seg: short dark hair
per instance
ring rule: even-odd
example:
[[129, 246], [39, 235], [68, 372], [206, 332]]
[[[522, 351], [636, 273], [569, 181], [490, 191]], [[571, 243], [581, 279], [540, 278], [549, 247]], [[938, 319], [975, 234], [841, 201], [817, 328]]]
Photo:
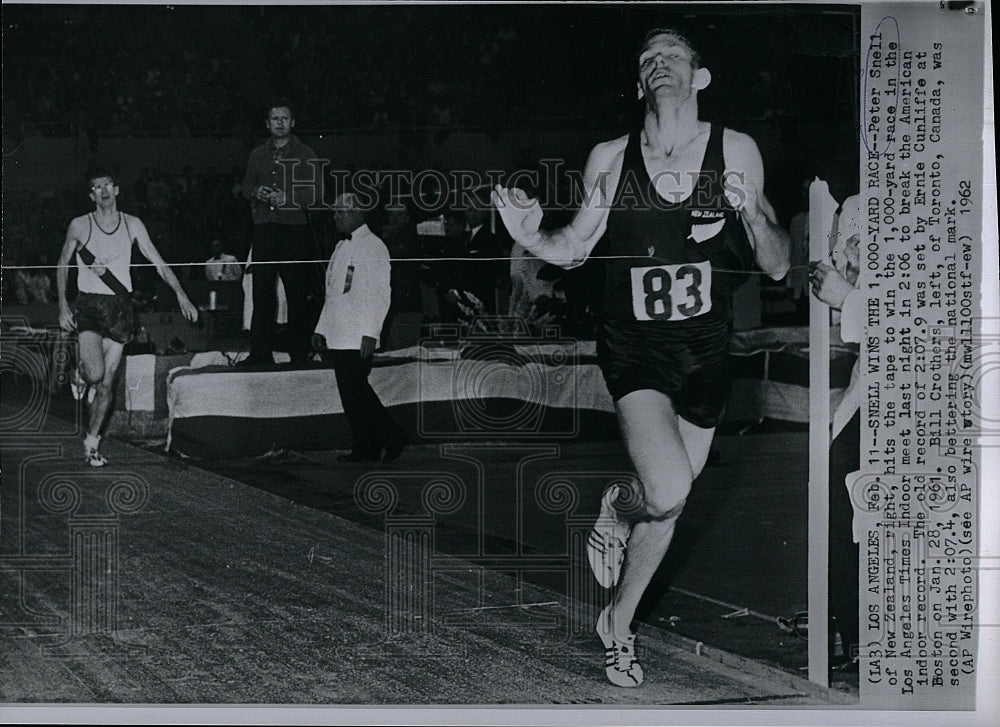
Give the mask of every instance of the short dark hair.
[[272, 109], [283, 107], [288, 109], [292, 118], [295, 118], [295, 110], [290, 101], [287, 97], [280, 96], [276, 96], [267, 99], [265, 109], [264, 107], [265, 119], [269, 119], [270, 113]]
[[94, 180], [101, 178], [109, 178], [115, 186], [118, 186], [118, 181], [116, 176], [112, 170], [108, 167], [101, 166], [97, 166], [89, 170], [86, 176], [86, 182], [87, 192], [90, 193]]
[[644, 37], [635, 56], [636, 63], [650, 41], [657, 36], [664, 35], [670, 36], [680, 42], [690, 50], [692, 66], [697, 69], [702, 66], [702, 58], [697, 48], [688, 35], [674, 28], [668, 27], [655, 27], [648, 31]]

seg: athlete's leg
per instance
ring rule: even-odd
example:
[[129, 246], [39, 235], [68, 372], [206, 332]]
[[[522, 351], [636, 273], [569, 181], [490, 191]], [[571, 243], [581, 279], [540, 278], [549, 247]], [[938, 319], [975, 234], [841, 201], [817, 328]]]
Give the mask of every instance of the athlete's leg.
[[94, 386], [104, 378], [104, 356], [101, 335], [94, 331], [80, 331], [78, 335], [78, 350], [79, 355], [78, 368], [80, 375], [88, 385]]
[[675, 526], [694, 479], [704, 466], [715, 430], [699, 428], [679, 418], [669, 397], [657, 391], [643, 390], [630, 393], [617, 402], [616, 408], [625, 443], [642, 486], [646, 517], [635, 524], [630, 535], [620, 580], [613, 599], [611, 622], [612, 632], [617, 640], [626, 638], [639, 601], [661, 562], [673, 537]]
[[692, 481], [700, 475], [704, 467], [710, 452], [716, 428], [705, 428], [699, 427], [687, 421], [682, 417], [678, 417], [679, 429], [689, 458], [689, 462], [692, 470]]
[[112, 399], [114, 381], [122, 356], [124, 345], [111, 339], [100, 339], [102, 348], [102, 378], [95, 384], [96, 394], [91, 406], [87, 439], [94, 440], [98, 437]]

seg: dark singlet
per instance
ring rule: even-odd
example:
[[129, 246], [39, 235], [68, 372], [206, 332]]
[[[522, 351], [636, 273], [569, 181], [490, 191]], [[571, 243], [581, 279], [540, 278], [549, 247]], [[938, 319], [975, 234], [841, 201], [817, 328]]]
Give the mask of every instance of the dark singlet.
[[[606, 260], [604, 290], [604, 319], [627, 322], [644, 321], [672, 325], [691, 325], [700, 320], [730, 320], [732, 316], [731, 294], [756, 266], [753, 253], [738, 213], [726, 198], [724, 184], [723, 127], [713, 123], [698, 178], [690, 196], [676, 204], [659, 197], [642, 158], [639, 128], [630, 134], [624, 155], [622, 172], [607, 225], [607, 255], [630, 257]], [[728, 186], [739, 186], [735, 180]]]

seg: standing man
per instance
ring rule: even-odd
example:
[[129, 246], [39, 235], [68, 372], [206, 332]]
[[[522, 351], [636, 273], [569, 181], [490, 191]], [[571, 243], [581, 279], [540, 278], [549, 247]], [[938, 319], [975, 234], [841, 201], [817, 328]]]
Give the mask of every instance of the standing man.
[[273, 364], [272, 339], [275, 326], [275, 279], [280, 276], [287, 294], [289, 314], [289, 353], [293, 364], [306, 362], [309, 356], [310, 322], [307, 302], [310, 270], [307, 264], [293, 262], [312, 259], [307, 213], [308, 208], [322, 203], [322, 169], [314, 151], [291, 133], [296, 122], [289, 101], [277, 98], [268, 104], [267, 127], [270, 139], [251, 151], [241, 188], [243, 196], [250, 200], [253, 220], [253, 309], [249, 355], [241, 365]]
[[382, 240], [373, 233], [365, 222], [365, 213], [354, 194], [344, 193], [334, 203], [334, 220], [339, 232], [348, 237], [337, 244], [327, 268], [325, 301], [313, 337], [313, 347], [320, 351], [329, 350], [344, 411], [352, 430], [352, 451], [337, 458], [341, 462], [392, 461], [401, 454], [407, 443], [407, 435], [390, 417], [368, 381], [372, 366], [372, 359], [391, 300], [390, 280], [391, 270], [388, 251]]
[[483, 206], [468, 207], [465, 211], [467, 229], [465, 247], [461, 254], [470, 260], [466, 264], [466, 289], [478, 298], [483, 304], [486, 311], [494, 315], [500, 312], [498, 308], [497, 292], [500, 287], [501, 277], [505, 267], [497, 258], [507, 257], [500, 248], [499, 242], [488, 226], [489, 212], [484, 199]]
[[[195, 322], [199, 313], [188, 298], [175, 275], [166, 264], [152, 242], [145, 226], [139, 218], [117, 211], [119, 188], [111, 172], [96, 168], [89, 176], [89, 196], [95, 204], [95, 211], [73, 219], [68, 228], [58, 264], [57, 286], [61, 328], [66, 331], [79, 330], [79, 365], [73, 386], [82, 399], [84, 387], [93, 387], [94, 397], [91, 403], [87, 434], [83, 442], [85, 461], [92, 467], [103, 467], [108, 461], [99, 453], [100, 432], [112, 398], [112, 388], [124, 347], [134, 336], [136, 321], [131, 302], [132, 283], [130, 274], [132, 245], [137, 245], [139, 250], [156, 268], [159, 275], [175, 293], [182, 313], [187, 320]], [[67, 268], [75, 254], [77, 263], [79, 291], [75, 311], [71, 310], [66, 299]]]
[[493, 200], [514, 240], [539, 257], [566, 268], [580, 265], [607, 231], [609, 245], [604, 284], [603, 320], [598, 332], [599, 360], [637, 476], [631, 486], [612, 486], [603, 494], [601, 512], [587, 545], [592, 568], [603, 587], [618, 586], [595, 627], [606, 649], [606, 675], [611, 682], [622, 687], [638, 686], [643, 679], [630, 625], [641, 597], [667, 551], [691, 485], [704, 466], [717, 424], [722, 420], [730, 389], [728, 355], [732, 330], [731, 293], [755, 264], [776, 281], [788, 271], [789, 241], [764, 195], [763, 164], [752, 138], [699, 119], [697, 95], [712, 79], [691, 42], [674, 29], [653, 29], [644, 39], [638, 57], [638, 96], [646, 102], [642, 124], [626, 136], [596, 145], [589, 155], [584, 174], [585, 201], [567, 226], [549, 231], [539, 230], [543, 210], [520, 190], [497, 187]]

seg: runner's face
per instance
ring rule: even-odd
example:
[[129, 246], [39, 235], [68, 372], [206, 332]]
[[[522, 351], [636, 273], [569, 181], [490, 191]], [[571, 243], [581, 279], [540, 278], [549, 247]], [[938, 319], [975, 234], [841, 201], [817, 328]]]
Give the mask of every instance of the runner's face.
[[696, 70], [692, 63], [693, 53], [686, 45], [671, 35], [664, 34], [653, 37], [646, 45], [639, 57], [639, 89], [643, 96], [651, 98], [657, 93], [668, 93], [672, 95], [687, 95], [691, 89]]
[[288, 137], [294, 125], [294, 120], [290, 110], [286, 107], [277, 107], [270, 110], [267, 123], [268, 130], [272, 137], [280, 139]]
[[100, 177], [91, 180], [91, 187], [90, 198], [100, 207], [110, 207], [114, 202], [119, 193], [119, 188], [110, 177]]

